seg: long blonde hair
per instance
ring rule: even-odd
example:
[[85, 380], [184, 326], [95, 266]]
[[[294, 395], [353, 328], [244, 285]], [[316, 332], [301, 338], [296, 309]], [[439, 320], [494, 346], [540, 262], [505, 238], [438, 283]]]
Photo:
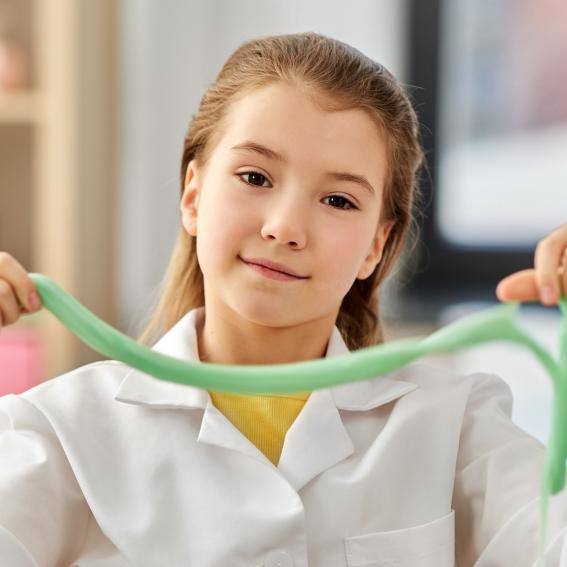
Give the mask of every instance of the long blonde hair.
[[[382, 259], [372, 274], [364, 280], [356, 279], [341, 304], [336, 323], [350, 351], [384, 341], [379, 305], [379, 287], [388, 275], [400, 255], [410, 229], [418, 229], [414, 209], [418, 192], [418, 171], [425, 158], [419, 139], [419, 126], [417, 117], [408, 96], [399, 82], [387, 69], [347, 44], [314, 32], [307, 32], [258, 38], [244, 43], [229, 57], [215, 80], [202, 97], [198, 111], [192, 118], [184, 140], [180, 174], [180, 194], [183, 194], [187, 166], [193, 158], [200, 165], [207, 164], [220, 135], [224, 119], [231, 104], [251, 91], [281, 81], [297, 85], [311, 94], [325, 110], [362, 109], [373, 119], [380, 130], [386, 133], [389, 165], [383, 195], [383, 218], [395, 221], [383, 250]], [[150, 345], [191, 309], [204, 305], [203, 277], [196, 254], [196, 237], [189, 235], [180, 223], [179, 232], [166, 273], [160, 284], [144, 329], [138, 340]]]

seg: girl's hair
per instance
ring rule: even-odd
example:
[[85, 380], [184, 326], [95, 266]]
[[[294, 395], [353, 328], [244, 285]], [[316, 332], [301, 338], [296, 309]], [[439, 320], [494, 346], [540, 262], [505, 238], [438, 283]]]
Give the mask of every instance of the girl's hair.
[[[414, 214], [418, 193], [418, 171], [425, 158], [419, 139], [418, 119], [407, 94], [394, 76], [385, 68], [348, 44], [313, 32], [260, 37], [243, 43], [227, 60], [216, 79], [202, 97], [198, 111], [193, 117], [184, 140], [180, 176], [182, 196], [187, 166], [192, 159], [201, 166], [205, 166], [222, 135], [223, 122], [232, 104], [254, 90], [279, 82], [295, 85], [311, 97], [314, 102], [327, 111], [357, 109], [365, 111], [385, 135], [388, 151], [388, 169], [384, 188], [382, 221], [395, 220], [384, 248], [382, 259], [372, 274], [364, 280], [356, 279], [343, 299], [336, 323], [350, 351], [384, 342], [379, 306], [379, 287], [391, 271], [400, 254], [409, 231], [418, 227]], [[191, 309], [204, 305], [203, 275], [196, 255], [196, 239], [181, 226], [166, 273], [160, 284], [143, 332], [137, 340], [150, 345]]]

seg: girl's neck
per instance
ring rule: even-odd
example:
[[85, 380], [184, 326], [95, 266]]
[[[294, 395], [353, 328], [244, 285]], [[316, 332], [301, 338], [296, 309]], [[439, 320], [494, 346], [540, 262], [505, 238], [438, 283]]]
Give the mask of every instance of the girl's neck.
[[334, 319], [311, 321], [300, 326], [280, 328], [260, 326], [248, 323], [242, 328], [230, 322], [212, 317], [203, 315], [197, 322], [196, 326], [199, 358], [202, 362], [234, 365], [281, 364], [316, 359], [325, 357], [328, 343], [334, 326]]

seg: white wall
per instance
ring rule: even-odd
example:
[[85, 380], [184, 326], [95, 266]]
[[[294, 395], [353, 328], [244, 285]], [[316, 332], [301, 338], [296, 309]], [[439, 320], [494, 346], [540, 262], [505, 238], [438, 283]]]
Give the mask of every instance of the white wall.
[[170, 0], [166, 3], [152, 0], [122, 0], [121, 86], [122, 90], [121, 192], [119, 218], [118, 282], [120, 303], [120, 325], [129, 335], [137, 334], [139, 320], [166, 267], [179, 225], [179, 171], [183, 138], [190, 119], [197, 109], [204, 90], [214, 79], [226, 59], [242, 42], [255, 37], [279, 33], [316, 31], [349, 43], [385, 65], [403, 81], [405, 76], [406, 0], [359, 0], [355, 2], [320, 0], [279, 2], [275, 0], [202, 1]]

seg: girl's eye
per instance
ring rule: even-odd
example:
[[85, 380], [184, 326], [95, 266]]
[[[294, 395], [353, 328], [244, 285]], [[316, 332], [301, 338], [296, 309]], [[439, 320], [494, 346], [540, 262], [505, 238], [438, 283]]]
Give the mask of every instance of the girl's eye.
[[[248, 185], [260, 186], [264, 186], [262, 181], [267, 181], [267, 178], [262, 174], [256, 171], [248, 171], [236, 174], [236, 175]], [[357, 208], [351, 201], [344, 197], [339, 195], [332, 195], [324, 199], [333, 199], [335, 203], [339, 202], [339, 206], [331, 205], [333, 208], [337, 208], [345, 210], [349, 210], [351, 209], [356, 210]], [[249, 176], [249, 181], [244, 180], [242, 176]]]
[[263, 186], [263, 182], [260, 180], [265, 180], [268, 181], [266, 177], [260, 173], [255, 171], [248, 171], [237, 174], [238, 177], [242, 179], [242, 176], [248, 175], [250, 179], [255, 179], [260, 181], [260, 183], [245, 181], [244, 182], [250, 185]]
[[333, 208], [338, 208], [342, 209], [346, 210], [353, 209], [353, 210], [358, 208], [349, 200], [342, 196], [338, 195], [331, 195], [331, 196], [324, 198], [327, 199], [332, 199], [337, 200], [342, 203], [344, 203], [348, 205], [346, 209], [342, 206], [336, 207]]

